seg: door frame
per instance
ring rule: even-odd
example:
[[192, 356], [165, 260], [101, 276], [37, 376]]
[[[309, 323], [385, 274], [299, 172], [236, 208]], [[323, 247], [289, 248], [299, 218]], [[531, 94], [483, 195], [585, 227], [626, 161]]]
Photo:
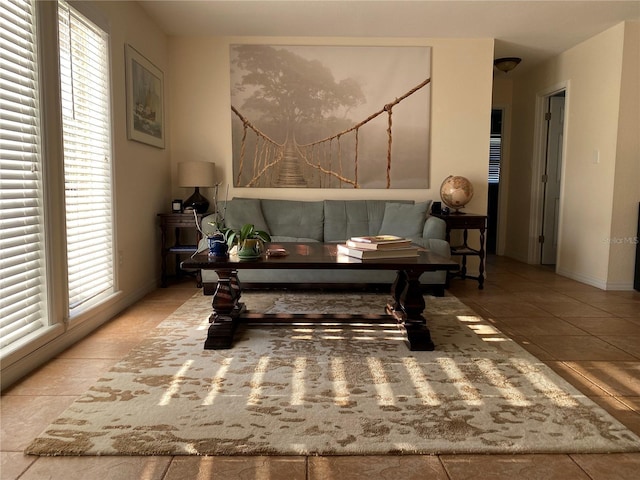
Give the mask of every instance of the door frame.
[[497, 104], [492, 106], [492, 110], [502, 110], [502, 116], [501, 147], [500, 170], [500, 177], [498, 191], [498, 200], [496, 238], [496, 255], [501, 256], [505, 255], [505, 250], [507, 231], [508, 199], [508, 191], [510, 167], [511, 121], [511, 109], [509, 104]]
[[[537, 93], [536, 97], [533, 152], [531, 175], [531, 194], [530, 209], [528, 263], [539, 265], [541, 261], [541, 250], [539, 240], [542, 231], [544, 194], [545, 190], [542, 181], [542, 177], [545, 172], [547, 143], [547, 122], [545, 118], [548, 102], [548, 98], [563, 91], [565, 92], [564, 132], [563, 137], [562, 154], [563, 164], [566, 158], [568, 118], [570, 99], [570, 81], [566, 80], [551, 86]], [[565, 186], [564, 164], [561, 173], [558, 239], [558, 251], [555, 268], [558, 268], [562, 242], [563, 205]]]

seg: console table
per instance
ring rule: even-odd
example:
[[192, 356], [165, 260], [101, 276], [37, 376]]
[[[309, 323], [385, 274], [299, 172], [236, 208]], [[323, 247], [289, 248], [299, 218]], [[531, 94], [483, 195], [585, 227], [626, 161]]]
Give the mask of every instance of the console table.
[[[180, 273], [180, 255], [191, 255], [197, 250], [197, 244], [201, 238], [201, 234], [197, 231], [195, 219], [193, 212], [185, 213], [164, 213], [158, 214], [162, 236], [161, 243], [161, 286], [166, 288], [168, 279], [167, 268], [167, 257], [170, 255], [175, 255], [176, 265], [176, 274]], [[195, 234], [196, 244], [189, 244], [185, 245], [181, 244], [180, 234], [182, 229], [186, 229]], [[200, 288], [202, 284], [200, 271], [196, 271], [197, 285]], [[208, 214], [197, 214], [199, 223]], [[169, 232], [173, 230], [173, 244], [169, 244], [170, 238]]]
[[[463, 279], [470, 278], [477, 280], [479, 284], [479, 289], [483, 289], [484, 279], [485, 239], [485, 235], [487, 216], [469, 213], [452, 213], [448, 214], [435, 214], [433, 215], [446, 221], [446, 240], [450, 243], [450, 234], [452, 230], [463, 230], [463, 244], [451, 247], [451, 255], [462, 257], [461, 267], [458, 271], [452, 272], [448, 272], [447, 279], [452, 278], [459, 277]], [[467, 275], [467, 256], [475, 256], [479, 257], [479, 274], [477, 277]], [[478, 248], [473, 248], [468, 245], [468, 230], [478, 230], [480, 233], [480, 243]]]

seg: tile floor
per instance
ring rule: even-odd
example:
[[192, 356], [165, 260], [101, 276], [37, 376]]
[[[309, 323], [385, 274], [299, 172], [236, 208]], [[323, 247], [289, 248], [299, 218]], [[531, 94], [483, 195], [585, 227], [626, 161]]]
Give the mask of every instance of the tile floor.
[[[434, 480], [489, 479], [557, 479], [628, 480], [640, 478], [640, 453], [591, 455], [452, 455], [430, 456], [316, 457], [79, 457], [41, 458], [22, 455], [23, 448], [81, 394], [135, 345], [141, 337], [197, 291], [193, 283], [182, 283], [152, 293], [91, 335], [8, 390], [1, 397], [0, 478], [25, 480], [48, 479], [136, 480], [237, 479], [293, 480], [424, 479]], [[488, 259], [486, 288], [480, 292], [474, 280], [453, 280], [449, 291], [537, 356], [636, 433], [640, 435], [640, 292], [606, 292], [554, 274], [549, 268], [526, 265], [503, 257], [493, 257]]]

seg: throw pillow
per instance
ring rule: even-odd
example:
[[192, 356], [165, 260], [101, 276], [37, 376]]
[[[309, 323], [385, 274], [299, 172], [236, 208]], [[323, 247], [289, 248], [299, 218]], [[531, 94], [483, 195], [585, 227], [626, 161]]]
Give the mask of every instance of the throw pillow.
[[379, 234], [387, 234], [399, 236], [411, 239], [421, 237], [428, 210], [432, 202], [430, 201], [413, 204], [393, 203], [391, 202], [386, 204], [382, 223]]

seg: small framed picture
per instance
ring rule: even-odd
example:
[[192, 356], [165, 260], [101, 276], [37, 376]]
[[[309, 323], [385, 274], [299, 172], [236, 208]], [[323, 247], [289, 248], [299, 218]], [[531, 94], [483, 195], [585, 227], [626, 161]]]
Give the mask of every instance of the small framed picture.
[[165, 133], [164, 100], [163, 95], [164, 81], [163, 72], [128, 44], [125, 45], [126, 75], [127, 123], [127, 138], [160, 148], [165, 148]]
[[175, 213], [182, 213], [183, 209], [183, 202], [181, 199], [177, 199], [172, 201], [172, 212]]

